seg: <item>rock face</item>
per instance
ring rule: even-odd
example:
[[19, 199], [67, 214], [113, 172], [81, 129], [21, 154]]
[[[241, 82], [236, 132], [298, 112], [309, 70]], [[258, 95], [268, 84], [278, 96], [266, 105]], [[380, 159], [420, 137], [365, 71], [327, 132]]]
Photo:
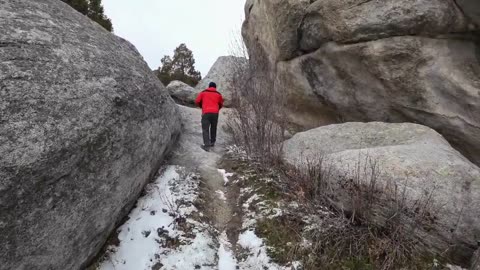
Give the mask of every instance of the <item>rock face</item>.
[[180, 81], [174, 81], [170, 82], [167, 88], [173, 99], [178, 103], [182, 105], [194, 105], [195, 99], [199, 93], [207, 88], [210, 82], [215, 82], [217, 85], [217, 91], [221, 93], [224, 99], [224, 107], [231, 107], [232, 103], [232, 93], [234, 90], [234, 84], [237, 77], [237, 73], [248, 67], [248, 60], [244, 58], [232, 56], [223, 56], [218, 58], [210, 70], [206, 77], [201, 80], [195, 88], [194, 88]]
[[[350, 198], [342, 196], [341, 183], [346, 179], [352, 179], [357, 175], [368, 176], [361, 180], [367, 182], [371, 172], [367, 171], [370, 164], [357, 165], [367, 158], [378, 163], [379, 179], [383, 187], [394, 184], [402, 191], [405, 186], [407, 202], [426, 201], [426, 194], [433, 194], [432, 208], [435, 218], [428, 228], [420, 228], [415, 232], [426, 246], [438, 252], [450, 250], [454, 258], [465, 263], [477, 247], [477, 242], [480, 238], [480, 173], [480, 169], [454, 150], [442, 136], [430, 128], [415, 124], [392, 124], [374, 122], [370, 123], [349, 123], [325, 126], [298, 134], [284, 144], [284, 158], [290, 163], [302, 167], [306, 162], [322, 157], [331, 170], [336, 187], [335, 191], [342, 206], [348, 210], [352, 207]], [[453, 244], [454, 248], [448, 249]]]
[[187, 84], [180, 81], [171, 81], [167, 87], [166, 87], [170, 95], [178, 104], [185, 105], [194, 105], [195, 100], [197, 95], [198, 95], [199, 91], [192, 87]]
[[473, 257], [471, 266], [470, 270], [480, 270], [480, 249], [478, 249], [475, 253]]
[[435, 0], [431, 1], [411, 0], [366, 1], [360, 0], [339, 1], [335, 0], [312, 1], [302, 0], [277, 1], [273, 0], [257, 1], [249, 0], [246, 5], [246, 19], [243, 26], [243, 32], [251, 57], [250, 62], [255, 63], [257, 55], [264, 55], [271, 63], [268, 69], [289, 100], [288, 104], [292, 121], [306, 128], [310, 128], [338, 121], [416, 122], [433, 128], [446, 137], [449, 142], [475, 163], [480, 164], [480, 86], [480, 71], [478, 38], [480, 5], [475, 0]]
[[244, 58], [232, 56], [223, 56], [219, 57], [210, 70], [206, 77], [203, 78], [195, 88], [198, 92], [202, 91], [207, 88], [209, 83], [213, 81], [217, 84], [218, 88], [217, 90], [221, 93], [224, 98], [226, 107], [230, 107], [232, 100], [232, 94], [234, 90], [234, 81], [236, 77], [236, 73], [246, 68], [248, 64], [248, 60]]
[[99, 250], [116, 224], [133, 205], [144, 186], [157, 171], [169, 147], [180, 132], [179, 115], [173, 102], [160, 83], [154, 76], [133, 45], [111, 34], [61, 1], [53, 0], [10, 0], [0, 2], [0, 225], [0, 269], [81, 269]]

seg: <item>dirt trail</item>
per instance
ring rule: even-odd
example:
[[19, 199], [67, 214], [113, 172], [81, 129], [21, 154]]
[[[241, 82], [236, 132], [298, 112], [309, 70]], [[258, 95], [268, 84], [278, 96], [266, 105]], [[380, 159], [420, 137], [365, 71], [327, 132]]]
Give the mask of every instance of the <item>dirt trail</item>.
[[[176, 147], [167, 163], [165, 171], [155, 182], [146, 187], [145, 194], [137, 203], [136, 208], [132, 210], [127, 221], [118, 230], [118, 245], [108, 247], [103, 257], [103, 261], [98, 262], [92, 269], [103, 270], [137, 270], [182, 269], [230, 270], [243, 269], [247, 270], [276, 269], [281, 268], [271, 266], [262, 240], [256, 237], [252, 228], [242, 228], [243, 218], [240, 187], [233, 180], [239, 178], [230, 176], [221, 167], [230, 168], [229, 164], [222, 163], [222, 157], [226, 155], [230, 139], [225, 127], [231, 112], [227, 109], [221, 112], [216, 145], [212, 151], [206, 152], [201, 148], [202, 138], [200, 124], [201, 110], [179, 105], [183, 123], [183, 132]], [[238, 250], [242, 250], [242, 258], [236, 256]]]
[[200, 126], [201, 110], [182, 106], [179, 106], [182, 114], [184, 129], [177, 148], [174, 152], [171, 160], [171, 164], [183, 166], [189, 169], [199, 171], [202, 182], [202, 191], [206, 193], [205, 195], [208, 199], [205, 209], [210, 217], [214, 222], [216, 228], [220, 233], [225, 229], [228, 223], [232, 218], [232, 210], [226, 200], [227, 188], [224, 181], [224, 176], [219, 171], [218, 164], [226, 151], [226, 147], [230, 140], [229, 135], [225, 132], [226, 126], [226, 121], [228, 118], [229, 110], [224, 110], [221, 112], [218, 130], [216, 146], [210, 152], [206, 152], [199, 147], [202, 143], [202, 135]]

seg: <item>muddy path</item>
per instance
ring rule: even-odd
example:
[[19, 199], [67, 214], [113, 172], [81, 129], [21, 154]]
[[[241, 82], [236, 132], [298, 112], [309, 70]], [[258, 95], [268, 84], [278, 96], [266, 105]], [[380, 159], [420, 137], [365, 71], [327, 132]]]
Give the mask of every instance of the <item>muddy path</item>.
[[255, 221], [254, 213], [250, 213], [250, 222], [245, 221], [245, 203], [256, 203], [254, 191], [245, 192], [241, 175], [231, 173], [236, 166], [234, 161], [225, 158], [231, 150], [231, 141], [226, 126], [230, 113], [228, 109], [221, 112], [216, 147], [207, 153], [201, 148], [202, 138], [200, 123], [201, 113], [199, 109], [179, 106], [183, 121], [183, 132], [176, 147], [159, 177], [145, 188], [144, 196], [140, 198], [123, 225], [117, 228], [115, 244], [107, 247], [97, 263], [89, 269], [106, 270], [212, 269], [223, 270], [250, 269], [254, 270], [273, 269], [285, 269], [271, 263], [263, 240], [255, 236], [255, 228], [251, 226]]

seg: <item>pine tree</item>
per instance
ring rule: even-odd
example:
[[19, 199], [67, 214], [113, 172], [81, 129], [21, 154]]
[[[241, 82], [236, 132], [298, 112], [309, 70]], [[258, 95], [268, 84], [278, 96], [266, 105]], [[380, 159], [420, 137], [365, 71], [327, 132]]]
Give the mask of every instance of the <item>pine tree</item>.
[[81, 13], [85, 15], [88, 15], [89, 5], [87, 0], [61, 0], [64, 2], [68, 4], [75, 9]]
[[164, 85], [168, 85], [172, 80], [171, 76], [172, 72], [173, 65], [171, 57], [166, 55], [161, 60], [161, 62], [162, 66], [158, 69], [157, 74], [157, 75], [160, 80]]
[[173, 59], [169, 56], [164, 56], [161, 61], [162, 65], [158, 70], [157, 75], [164, 85], [168, 85], [172, 80], [178, 80], [183, 82], [191, 86], [195, 86], [202, 78], [200, 72], [195, 69], [195, 62], [194, 58], [193, 53], [183, 42], [174, 50], [174, 54]]
[[111, 20], [104, 14], [104, 9], [102, 5], [101, 0], [61, 0], [68, 4], [75, 9], [81, 13], [87, 16], [91, 19], [96, 22], [109, 31], [112, 32], [113, 28]]
[[104, 9], [102, 5], [101, 0], [89, 0], [88, 9], [88, 17], [99, 24], [106, 29], [111, 32], [113, 31], [113, 27], [110, 19], [106, 17], [104, 13]]

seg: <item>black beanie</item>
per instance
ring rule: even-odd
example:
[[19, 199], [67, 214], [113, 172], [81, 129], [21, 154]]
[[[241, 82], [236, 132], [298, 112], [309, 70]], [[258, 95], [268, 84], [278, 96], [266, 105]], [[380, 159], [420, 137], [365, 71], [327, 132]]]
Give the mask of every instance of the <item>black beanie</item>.
[[217, 87], [216, 84], [217, 83], [211, 82], [209, 84], [209, 88], [216, 88]]

